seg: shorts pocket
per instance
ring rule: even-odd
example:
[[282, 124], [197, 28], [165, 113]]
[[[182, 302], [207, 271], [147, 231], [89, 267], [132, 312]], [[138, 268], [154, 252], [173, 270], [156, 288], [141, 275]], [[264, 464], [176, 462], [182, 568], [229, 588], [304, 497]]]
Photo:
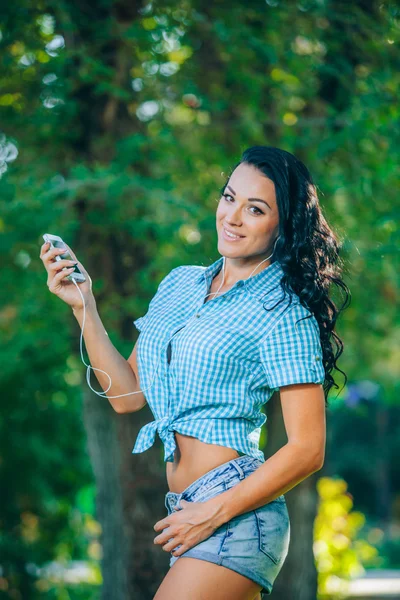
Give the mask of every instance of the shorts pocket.
[[271, 559], [276, 564], [284, 561], [288, 552], [290, 537], [290, 522], [286, 502], [278, 498], [270, 502], [265, 505], [254, 510], [257, 524], [259, 540], [259, 549]]

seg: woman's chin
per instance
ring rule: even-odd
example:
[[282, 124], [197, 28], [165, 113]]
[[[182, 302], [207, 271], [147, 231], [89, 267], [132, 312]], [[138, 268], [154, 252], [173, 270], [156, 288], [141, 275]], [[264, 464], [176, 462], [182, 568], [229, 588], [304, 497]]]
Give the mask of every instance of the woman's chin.
[[242, 244], [237, 244], [228, 242], [223, 239], [219, 238], [217, 247], [219, 253], [228, 257], [238, 257], [242, 256], [246, 254]]
[[238, 255], [238, 250], [233, 249], [227, 244], [222, 241], [218, 243], [218, 252], [222, 255], [229, 257], [237, 257]]

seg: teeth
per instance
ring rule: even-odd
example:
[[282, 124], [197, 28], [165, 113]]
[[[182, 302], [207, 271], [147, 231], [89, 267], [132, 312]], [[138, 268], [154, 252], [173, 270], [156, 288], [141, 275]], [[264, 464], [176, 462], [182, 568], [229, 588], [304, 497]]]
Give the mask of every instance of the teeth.
[[226, 234], [230, 237], [235, 238], [233, 239], [237, 239], [242, 236], [237, 236], [233, 234], [232, 234], [225, 229]]

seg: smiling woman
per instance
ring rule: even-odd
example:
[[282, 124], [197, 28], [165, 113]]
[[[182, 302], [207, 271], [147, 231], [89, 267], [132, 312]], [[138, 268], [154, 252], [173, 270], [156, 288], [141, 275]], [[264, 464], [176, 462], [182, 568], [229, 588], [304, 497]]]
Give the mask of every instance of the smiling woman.
[[232, 266], [240, 268], [241, 263], [247, 271], [252, 258], [255, 266], [265, 251], [269, 252], [278, 236], [279, 224], [279, 214], [274, 184], [271, 179], [264, 177], [250, 164], [244, 162], [239, 164], [230, 177], [228, 182], [224, 188], [217, 212], [217, 229], [222, 240], [226, 242], [239, 244], [245, 253], [244, 260], [240, 261], [240, 257], [232, 256]]
[[[171, 270], [161, 282], [146, 314], [134, 321], [140, 333], [137, 345], [138, 377], [155, 420], [141, 428], [132, 453], [142, 452], [153, 444], [157, 432], [164, 444], [169, 491], [164, 502], [169, 514], [153, 527], [158, 533], [154, 541], [171, 554], [170, 568], [154, 600], [201, 598], [244, 600], [270, 593], [288, 552], [290, 525], [284, 493], [323, 465], [325, 442], [325, 406], [330, 388], [335, 384], [331, 374], [344, 347], [333, 329], [339, 314], [346, 304], [348, 289], [340, 278], [339, 243], [321, 213], [315, 187], [307, 168], [290, 153], [273, 147], [257, 146], [246, 150], [221, 190], [216, 219], [219, 258], [209, 266], [183, 265]], [[260, 430], [267, 417], [260, 408], [279, 390], [288, 442], [267, 461], [259, 448]], [[332, 281], [346, 292], [346, 300], [338, 310], [328, 294]]]
[[[48, 272], [48, 288], [71, 305], [82, 330], [92, 368], [113, 408], [119, 413], [136, 412], [147, 403], [155, 418], [140, 430], [132, 453], [141, 453], [152, 446], [157, 432], [163, 443], [169, 490], [164, 501], [168, 514], [155, 525], [155, 543], [171, 554], [170, 567], [154, 599], [195, 600], [200, 598], [252, 600], [260, 593], [269, 594], [285, 560], [289, 545], [290, 525], [284, 494], [323, 465], [325, 442], [325, 403], [334, 381], [331, 373], [344, 346], [333, 328], [347, 301], [347, 287], [340, 278], [339, 243], [321, 213], [315, 187], [305, 166], [290, 153], [276, 148], [257, 146], [247, 149], [222, 188], [216, 215], [219, 258], [208, 266], [182, 265], [171, 270], [160, 283], [146, 314], [133, 321], [140, 334], [128, 361], [113, 346], [98, 315], [90, 278], [79, 261], [79, 269], [88, 276], [80, 295], [63, 280], [64, 261], [55, 261], [55, 251], [43, 247], [40, 255]], [[288, 442], [266, 461], [259, 447], [261, 428], [267, 418], [262, 408], [278, 390]], [[329, 296], [332, 282], [345, 291], [346, 300], [339, 310]]]

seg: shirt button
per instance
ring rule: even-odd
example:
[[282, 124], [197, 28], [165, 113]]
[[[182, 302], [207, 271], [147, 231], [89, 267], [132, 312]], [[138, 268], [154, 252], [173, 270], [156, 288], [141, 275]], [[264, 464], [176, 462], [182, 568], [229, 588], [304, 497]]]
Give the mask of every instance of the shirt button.
[[320, 356], [318, 355], [316, 355], [315, 358], [318, 362], [320, 360]]
[[194, 315], [196, 316], [194, 317], [199, 318], [200, 316], [200, 314], [198, 313]]

